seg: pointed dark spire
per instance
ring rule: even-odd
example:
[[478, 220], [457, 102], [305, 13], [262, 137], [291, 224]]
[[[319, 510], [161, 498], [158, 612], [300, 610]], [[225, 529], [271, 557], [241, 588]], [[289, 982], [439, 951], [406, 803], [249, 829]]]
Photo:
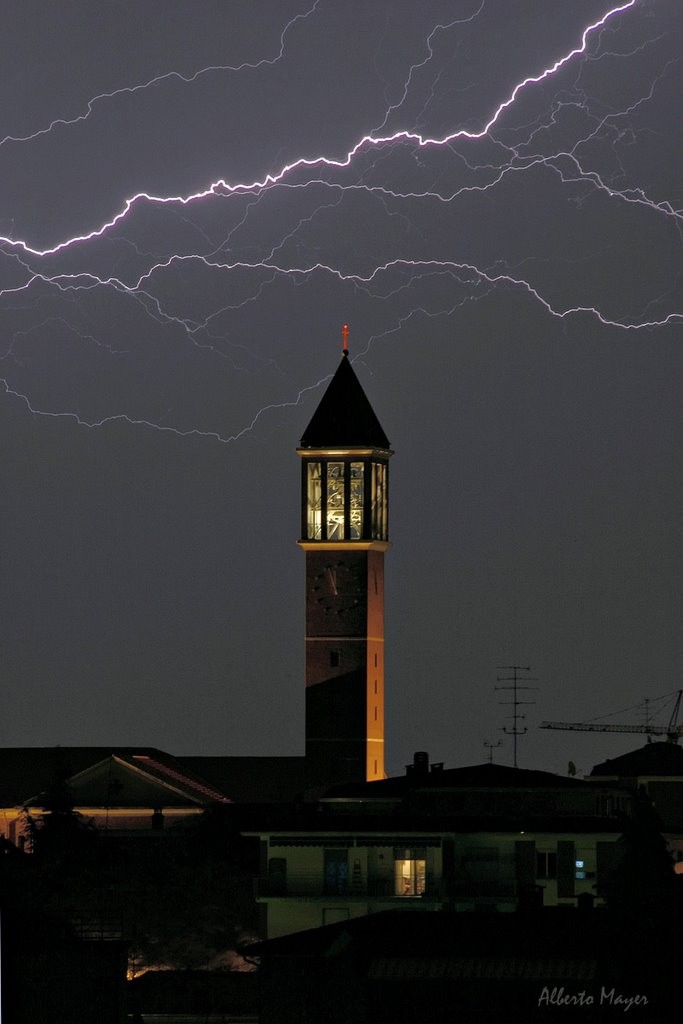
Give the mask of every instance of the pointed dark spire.
[[304, 448], [365, 448], [390, 449], [390, 444], [364, 391], [352, 367], [346, 347], [342, 360], [301, 439], [300, 446]]

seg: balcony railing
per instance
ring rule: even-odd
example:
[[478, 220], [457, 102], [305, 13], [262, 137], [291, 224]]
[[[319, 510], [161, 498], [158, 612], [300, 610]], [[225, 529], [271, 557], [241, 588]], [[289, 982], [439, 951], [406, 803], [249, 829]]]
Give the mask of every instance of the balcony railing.
[[515, 897], [518, 893], [518, 887], [515, 879], [457, 879], [450, 882], [449, 889], [449, 895], [456, 897]]
[[424, 893], [407, 893], [397, 894], [393, 879], [380, 878], [356, 880], [348, 879], [338, 879], [333, 882], [326, 880], [319, 875], [305, 874], [263, 877], [255, 879], [255, 891], [257, 897], [277, 897], [342, 898], [346, 899], [363, 898], [401, 900], [440, 900], [443, 895], [443, 884], [439, 881], [428, 880]]
[[290, 897], [318, 899], [322, 898], [365, 899], [407, 901], [438, 901], [449, 898], [515, 898], [518, 894], [518, 885], [514, 878], [484, 879], [470, 879], [460, 878], [447, 881], [440, 879], [427, 879], [424, 893], [396, 892], [394, 880], [390, 878], [337, 879], [335, 883], [313, 874], [289, 874], [285, 876], [262, 877], [255, 879], [255, 893], [257, 898]]

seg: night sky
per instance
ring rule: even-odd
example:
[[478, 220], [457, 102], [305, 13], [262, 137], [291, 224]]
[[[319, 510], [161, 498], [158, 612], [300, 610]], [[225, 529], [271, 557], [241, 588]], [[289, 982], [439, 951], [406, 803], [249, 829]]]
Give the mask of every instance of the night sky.
[[[509, 713], [495, 689], [499, 665], [529, 665], [536, 680], [519, 745], [519, 765], [564, 772], [570, 759], [581, 769], [640, 744], [642, 738], [538, 731], [542, 719], [582, 720], [631, 707], [683, 687], [682, 527], [683, 213], [683, 8], [678, 0], [635, 0], [582, 37], [615, 6], [607, 0], [344, 0], [82, 2], [9, 0], [3, 18], [4, 101], [0, 115], [0, 304], [2, 745], [145, 744], [180, 754], [302, 754], [304, 557], [299, 548], [299, 464], [294, 450], [341, 356], [341, 324], [349, 323], [351, 359], [393, 447], [387, 589], [387, 767], [397, 773], [418, 748], [451, 766], [485, 760], [484, 741], [506, 740], [495, 760], [512, 762]], [[638, 708], [612, 718], [642, 723]]]

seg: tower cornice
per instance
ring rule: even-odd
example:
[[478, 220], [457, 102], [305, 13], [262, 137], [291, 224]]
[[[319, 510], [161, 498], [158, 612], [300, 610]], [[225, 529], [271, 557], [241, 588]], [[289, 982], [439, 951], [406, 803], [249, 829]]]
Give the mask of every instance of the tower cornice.
[[387, 551], [391, 546], [390, 541], [378, 540], [334, 541], [318, 541], [301, 539], [296, 542], [304, 551], [322, 551], [326, 550], [335, 551], [367, 551], [372, 550], [382, 552]]
[[395, 452], [391, 449], [386, 448], [364, 447], [325, 447], [322, 446], [318, 447], [300, 447], [295, 450], [300, 457], [313, 458], [317, 456], [336, 457], [342, 458], [346, 457], [351, 458], [357, 457], [362, 458], [390, 458]]

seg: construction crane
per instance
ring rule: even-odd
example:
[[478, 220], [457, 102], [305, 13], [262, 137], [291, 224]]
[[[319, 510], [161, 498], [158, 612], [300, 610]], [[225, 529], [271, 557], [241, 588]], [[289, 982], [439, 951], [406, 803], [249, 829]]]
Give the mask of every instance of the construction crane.
[[554, 722], [541, 722], [540, 728], [558, 730], [646, 734], [650, 736], [665, 736], [668, 742], [677, 743], [683, 734], [683, 725], [678, 725], [678, 720], [683, 690], [678, 690], [677, 695], [669, 721], [667, 725], [655, 725], [646, 720], [645, 724], [641, 725], [633, 724], [605, 724], [595, 721], [586, 723]]

